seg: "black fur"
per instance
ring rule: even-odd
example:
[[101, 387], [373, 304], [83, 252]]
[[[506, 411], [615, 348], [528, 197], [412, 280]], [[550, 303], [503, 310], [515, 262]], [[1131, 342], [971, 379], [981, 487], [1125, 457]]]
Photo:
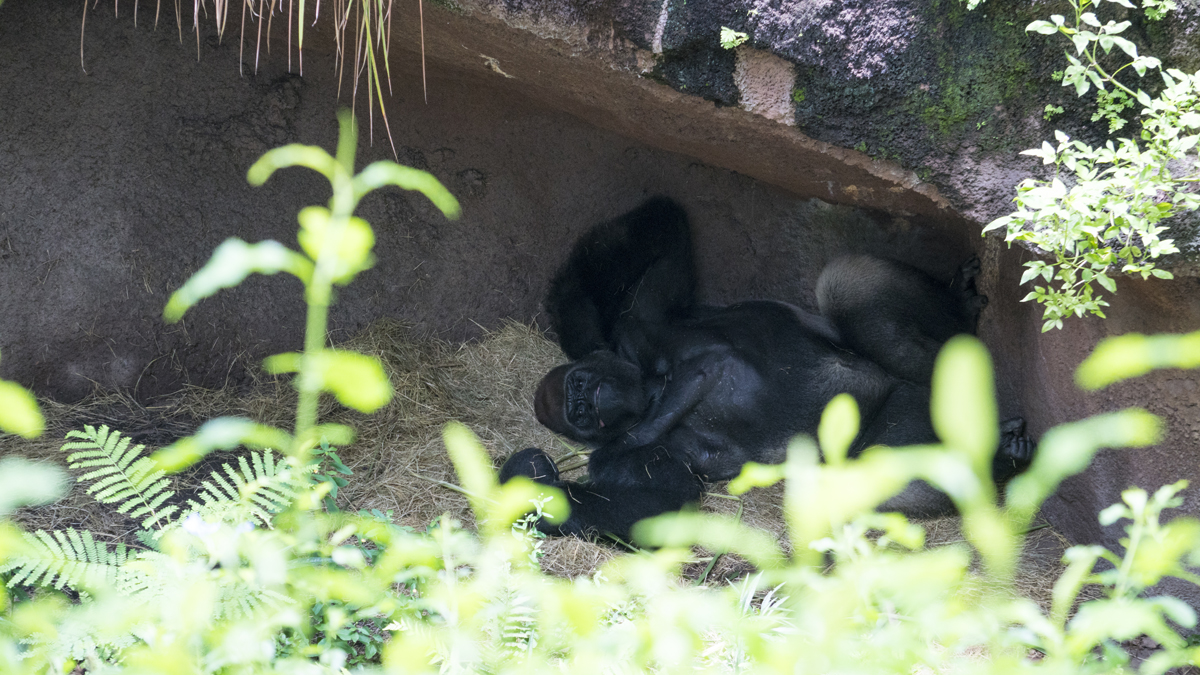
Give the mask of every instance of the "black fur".
[[[875, 444], [904, 445], [937, 441], [928, 416], [932, 363], [941, 345], [955, 333], [972, 332], [985, 299], [974, 290], [978, 260], [969, 261], [951, 284], [940, 284], [915, 268], [863, 255], [834, 261], [818, 280], [819, 316], [778, 301], [752, 301], [719, 308], [694, 303], [695, 276], [690, 231], [684, 211], [669, 199], [656, 198], [624, 216], [597, 226], [582, 237], [553, 281], [546, 303], [552, 326], [571, 363], [555, 368], [543, 380], [534, 401], [537, 418], [553, 431], [593, 447], [587, 483], [563, 482], [551, 457], [533, 447], [512, 455], [501, 470], [502, 481], [521, 474], [565, 490], [571, 502], [571, 516], [557, 527], [541, 526], [555, 534], [611, 533], [624, 537], [637, 520], [680, 508], [699, 499], [704, 482], [730, 479], [748, 462], [781, 462], [787, 441], [799, 433], [814, 433], [823, 409], [833, 396], [846, 391], [856, 398], [864, 422], [851, 454]], [[947, 497], [919, 482], [885, 506], [913, 515], [929, 516], [953, 510]], [[1018, 420], [1006, 423], [997, 471], [1012, 474], [1031, 460], [1032, 448]]]

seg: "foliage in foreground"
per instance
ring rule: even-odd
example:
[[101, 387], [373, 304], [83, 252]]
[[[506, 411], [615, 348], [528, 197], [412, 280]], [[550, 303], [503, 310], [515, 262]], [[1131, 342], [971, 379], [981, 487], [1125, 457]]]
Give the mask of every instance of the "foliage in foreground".
[[[784, 506], [792, 554], [770, 536], [729, 519], [692, 513], [666, 515], [639, 525], [635, 535], [654, 550], [614, 560], [592, 578], [560, 579], [541, 574], [531, 517], [559, 517], [562, 498], [522, 479], [499, 486], [483, 448], [464, 427], [448, 425], [445, 442], [479, 523], [478, 533], [465, 531], [447, 515], [422, 534], [393, 526], [383, 514], [326, 513], [321, 504], [336, 482], [311, 476], [336, 456], [327, 443], [350, 441], [352, 429], [318, 423], [318, 399], [324, 392], [368, 414], [386, 401], [392, 390], [375, 359], [327, 347], [325, 322], [334, 284], [344, 285], [371, 264], [372, 230], [352, 212], [365, 192], [385, 184], [420, 190], [451, 215], [458, 205], [430, 175], [384, 162], [354, 175], [354, 121], [344, 115], [336, 158], [307, 145], [272, 149], [249, 173], [258, 184], [279, 166], [304, 165], [322, 172], [334, 188], [329, 208], [309, 207], [299, 214], [301, 254], [275, 242], [228, 241], [172, 298], [165, 314], [176, 320], [197, 300], [238, 283], [250, 273], [290, 272], [304, 283], [309, 310], [304, 352], [271, 357], [269, 369], [294, 373], [299, 395], [296, 425], [291, 432], [239, 418], [219, 418], [150, 458], [120, 435], [100, 427], [71, 435], [68, 460], [100, 503], [130, 515], [140, 542], [111, 545], [83, 532], [26, 533], [0, 519], [0, 561], [12, 584], [0, 593], [0, 672], [18, 675], [72, 672], [215, 674], [386, 672], [837, 672], [911, 673], [918, 670], [1102, 672], [1127, 665], [1121, 641], [1147, 634], [1165, 647], [1139, 669], [1154, 674], [1200, 657], [1167, 623], [1189, 628], [1197, 623], [1193, 609], [1173, 598], [1138, 596], [1166, 574], [1197, 581], [1183, 566], [1198, 562], [1200, 522], [1180, 517], [1163, 526], [1159, 514], [1176, 503], [1182, 482], [1149, 495], [1135, 488], [1103, 516], [1106, 522], [1129, 519], [1124, 558], [1095, 547], [1072, 548], [1048, 613], [1012, 591], [1012, 577], [1023, 537], [1040, 503], [1102, 447], [1138, 447], [1157, 441], [1160, 422], [1146, 411], [1131, 409], [1061, 426], [1046, 434], [1031, 470], [1009, 483], [1004, 507], [998, 507], [989, 463], [999, 441], [989, 358], [979, 341], [962, 336], [946, 345], [934, 374], [933, 421], [942, 444], [845, 457], [860, 421], [853, 400], [839, 397], [827, 408], [816, 439], [796, 439], [783, 466], [748, 466], [731, 491], [786, 479]], [[1079, 372], [1087, 387], [1105, 386], [1117, 374], [1197, 364], [1196, 335], [1105, 343]], [[926, 551], [921, 527], [873, 509], [916, 478], [946, 489], [963, 514], [964, 542]], [[695, 545], [742, 555], [762, 571], [733, 588], [682, 587], [677, 570]], [[190, 464], [211, 451], [241, 446], [262, 451], [215, 473], [198, 499], [180, 507], [160, 471]], [[5, 459], [0, 482], [21, 484], [21, 493], [0, 489], [0, 516], [57, 490], [58, 472]], [[1075, 605], [1087, 584], [1100, 585], [1105, 597]], [[1102, 557], [1114, 567], [1095, 571]]]
[[[1179, 252], [1172, 239], [1163, 238], [1167, 219], [1200, 208], [1200, 197], [1191, 186], [1200, 178], [1195, 150], [1200, 137], [1200, 72], [1191, 75], [1175, 69], [1163, 69], [1158, 58], [1138, 53], [1137, 45], [1120, 35], [1132, 24], [1129, 20], [1100, 22], [1095, 12], [1105, 0], [1066, 0], [1073, 13], [1031, 23], [1025, 30], [1046, 35], [1060, 35], [1070, 40], [1074, 52], [1065, 53], [1069, 66], [1061, 73], [1063, 86], [1072, 86], [1080, 97], [1095, 87], [1098, 107], [1092, 121], [1106, 121], [1112, 134], [1126, 126], [1126, 110], [1140, 106], [1141, 130], [1135, 136], [1118, 138], [1094, 147], [1056, 130], [1055, 141], [1021, 153], [1038, 157], [1054, 170], [1049, 180], [1025, 179], [1017, 186], [1016, 211], [989, 224], [984, 231], [1004, 230], [1007, 242], [1022, 241], [1050, 255], [1051, 260], [1028, 261], [1021, 283], [1039, 283], [1022, 300], [1044, 304], [1043, 331], [1062, 327], [1063, 318], [1088, 314], [1104, 316], [1101, 290], [1116, 293], [1115, 274], [1170, 279], [1171, 273], [1155, 266], [1161, 256]], [[1156, 97], [1124, 84], [1119, 76], [1130, 69], [1140, 77], [1158, 70], [1164, 85]], [[1149, 19], [1158, 21], [1177, 6], [1172, 0], [1139, 0]], [[1107, 0], [1128, 9], [1137, 8], [1131, 0]]]
[[[1156, 674], [1200, 656], [1170, 625], [1195, 626], [1195, 612], [1176, 598], [1138, 596], [1166, 574], [1200, 582], [1185, 567], [1200, 549], [1200, 522], [1183, 517], [1162, 525], [1161, 512], [1178, 504], [1182, 482], [1149, 494], [1133, 488], [1100, 516], [1105, 523], [1127, 521], [1123, 558], [1098, 547], [1072, 547], [1048, 612], [1014, 593], [1010, 581], [1023, 536], [1037, 507], [1063, 478], [1084, 468], [1097, 448], [1155, 443], [1160, 424], [1144, 410], [1125, 410], [1058, 427], [1046, 434], [1032, 469], [1008, 485], [1006, 507], [996, 507], [986, 466], [997, 441], [988, 357], [979, 343], [966, 337], [948, 345], [938, 364], [935, 418], [943, 446], [872, 451], [856, 460], [844, 458], [858, 421], [852, 400], [836, 399], [825, 413], [818, 442], [829, 463], [819, 463], [817, 442], [798, 438], [782, 466], [749, 466], [731, 492], [786, 478], [784, 508], [795, 553], [787, 555], [770, 536], [728, 519], [694, 513], [666, 515], [638, 526], [640, 542], [662, 548], [616, 559], [592, 578], [558, 579], [539, 572], [535, 539], [528, 534], [529, 483], [498, 485], [486, 454], [467, 429], [451, 424], [444, 438], [481, 525], [477, 534], [444, 517], [425, 533], [408, 532], [370, 516], [322, 512], [319, 485], [305, 481], [290, 508], [261, 518], [220, 518], [198, 510], [162, 528], [156, 549], [131, 550], [116, 568], [123, 577], [55, 572], [21, 579], [46, 586], [65, 585], [82, 593], [77, 603], [45, 590], [11, 607], [0, 624], [0, 670], [10, 674], [66, 672], [77, 662], [98, 673], [338, 673], [348, 663], [381, 672], [869, 672], [964, 669], [974, 672], [1111, 672], [1130, 665], [1120, 643], [1146, 634], [1165, 647], [1138, 670]], [[926, 551], [921, 528], [899, 516], [871, 510], [914, 477], [947, 487], [964, 514], [964, 542]], [[694, 545], [741, 554], [762, 571], [734, 586], [707, 588], [681, 585], [677, 569]], [[7, 524], [0, 531], [0, 558], [27, 570], [40, 541], [61, 540], [59, 535], [23, 535]], [[1103, 598], [1077, 604], [1081, 590], [1091, 583], [1103, 588]], [[252, 502], [253, 481], [244, 482], [239, 500], [226, 493], [229, 503]], [[64, 567], [74, 545], [57, 548], [57, 565]], [[228, 598], [241, 596], [268, 600], [230, 604]], [[154, 580], [131, 590], [130, 578]]]

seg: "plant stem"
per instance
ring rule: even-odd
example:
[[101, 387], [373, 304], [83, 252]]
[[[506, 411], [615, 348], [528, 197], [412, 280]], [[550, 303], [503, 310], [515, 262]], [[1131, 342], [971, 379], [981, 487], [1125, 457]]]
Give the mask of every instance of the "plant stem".
[[[301, 443], [304, 435], [316, 425], [320, 391], [319, 384], [315, 378], [300, 376], [298, 385], [299, 395], [295, 432], [296, 443]], [[324, 349], [328, 311], [328, 301], [322, 302], [312, 296], [318, 294], [312, 293], [309, 298], [305, 334], [304, 354], [306, 359]], [[299, 452], [307, 452], [307, 448], [295, 448]], [[325, 299], [330, 294], [326, 290]], [[313, 284], [318, 283], [314, 277]], [[310, 441], [304, 445], [311, 445]]]

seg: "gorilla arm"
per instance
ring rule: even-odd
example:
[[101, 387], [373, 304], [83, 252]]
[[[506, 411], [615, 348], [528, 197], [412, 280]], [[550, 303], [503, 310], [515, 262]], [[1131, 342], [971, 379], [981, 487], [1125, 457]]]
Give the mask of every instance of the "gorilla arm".
[[623, 316], [646, 322], [664, 321], [692, 307], [695, 281], [690, 229], [684, 209], [668, 199], [659, 197], [650, 200], [631, 212], [593, 227], [578, 240], [567, 260], [554, 277], [545, 304], [550, 323], [565, 354], [572, 360], [577, 360], [598, 349], [611, 349], [615, 347], [614, 328]]
[[683, 508], [687, 504], [698, 501], [702, 493], [702, 484], [682, 459], [660, 443], [622, 452], [608, 452], [604, 449], [594, 452], [589, 465], [590, 481], [586, 483], [560, 481], [555, 463], [540, 449], [528, 448], [510, 456], [500, 471], [500, 481], [504, 482], [517, 475], [525, 475], [540, 483], [561, 489], [569, 499], [570, 513], [566, 520], [557, 524], [539, 521], [538, 528], [549, 535], [596, 535], [608, 533], [627, 540], [632, 525], [642, 519]]
[[708, 351], [677, 364], [667, 374], [649, 382], [647, 386], [659, 385], [658, 392], [651, 392], [652, 402], [646, 415], [624, 435], [612, 443], [612, 450], [635, 448], [651, 444], [679, 425], [696, 406], [713, 392], [722, 375], [725, 356], [716, 350]]

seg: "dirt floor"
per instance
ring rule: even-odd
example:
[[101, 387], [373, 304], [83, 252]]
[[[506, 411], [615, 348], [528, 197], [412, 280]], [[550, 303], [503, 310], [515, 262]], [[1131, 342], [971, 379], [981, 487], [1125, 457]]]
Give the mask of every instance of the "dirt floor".
[[[529, 445], [547, 449], [565, 466], [576, 465], [573, 476], [584, 472], [578, 450], [540, 426], [534, 418], [531, 403], [535, 386], [546, 371], [565, 360], [557, 345], [536, 328], [512, 322], [476, 341], [459, 345], [421, 335], [408, 326], [388, 321], [375, 323], [343, 346], [381, 357], [397, 393], [389, 405], [371, 417], [351, 412], [328, 400], [322, 410], [322, 421], [347, 423], [357, 428], [358, 440], [339, 454], [354, 473], [337, 497], [342, 509], [390, 511], [397, 523], [421, 529], [446, 512], [470, 527], [473, 520], [465, 497], [450, 487], [458, 481], [442, 443], [442, 429], [447, 420], [458, 420], [476, 433], [498, 466], [506, 456]], [[99, 391], [71, 406], [44, 401], [49, 431], [36, 442], [0, 435], [0, 456], [16, 454], [48, 462], [65, 463], [60, 447], [67, 430], [105, 423], [154, 449], [190, 433], [205, 420], [222, 415], [239, 415], [286, 428], [291, 422], [296, 393], [286, 382], [262, 374], [252, 384], [216, 390], [192, 387], [145, 407], [126, 396]], [[81, 484], [57, 504], [22, 511], [18, 517], [28, 529], [83, 528], [107, 540], [132, 542], [133, 522], [110, 509], [98, 508]], [[739, 500], [730, 498], [723, 483], [711, 487], [701, 507], [706, 511], [740, 515], [742, 522], [772, 532], [785, 545], [781, 486], [754, 490]], [[1051, 587], [1058, 575], [1066, 539], [1045, 526], [1028, 537], [1018, 582], [1021, 592], [1048, 607]], [[560, 537], [544, 543], [543, 569], [564, 576], [590, 575], [604, 562], [624, 552], [616, 544]], [[712, 554], [697, 549], [695, 562], [684, 567], [685, 578], [719, 584], [737, 579], [752, 571], [750, 565], [734, 556], [720, 556], [712, 566]], [[207, 474], [229, 459], [229, 454], [216, 454], [176, 478], [175, 489], [183, 496], [190, 494]], [[924, 522], [931, 546], [962, 540], [957, 517]]]

